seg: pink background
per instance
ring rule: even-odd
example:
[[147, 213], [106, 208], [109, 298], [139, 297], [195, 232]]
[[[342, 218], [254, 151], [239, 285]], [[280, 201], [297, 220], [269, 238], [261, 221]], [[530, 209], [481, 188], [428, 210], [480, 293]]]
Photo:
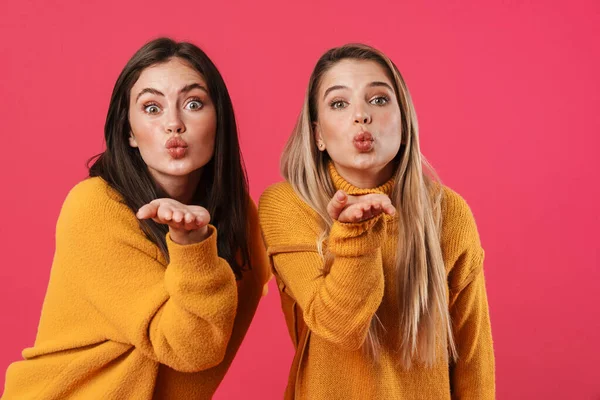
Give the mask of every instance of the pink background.
[[[282, 2], [210, 2], [3, 0], [0, 15], [0, 113], [3, 123], [0, 151], [1, 212], [0, 321], [0, 389], [7, 365], [20, 357], [21, 350], [33, 343], [53, 255], [55, 223], [64, 197], [73, 185], [86, 176], [85, 160], [102, 149], [103, 126], [112, 87], [125, 62], [145, 41], [163, 34], [194, 42], [211, 56], [224, 75], [235, 105], [252, 194], [255, 200], [268, 185], [279, 180], [278, 158], [299, 111], [310, 72], [320, 54], [330, 47], [352, 41], [366, 42], [383, 50], [396, 62], [411, 88], [420, 122], [423, 151], [446, 183], [464, 196], [474, 211], [487, 254], [486, 272], [497, 363], [498, 399], [600, 399], [599, 213], [600, 87], [600, 3], [596, 1], [484, 1], [441, 1], [418, 5], [413, 1]], [[274, 284], [264, 300], [245, 341], [216, 398], [281, 399], [292, 354]]]

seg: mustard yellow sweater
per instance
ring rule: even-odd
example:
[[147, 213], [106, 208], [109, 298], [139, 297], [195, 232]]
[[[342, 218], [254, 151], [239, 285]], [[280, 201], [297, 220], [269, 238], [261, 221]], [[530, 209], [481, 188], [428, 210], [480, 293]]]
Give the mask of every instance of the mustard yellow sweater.
[[56, 250], [35, 344], [23, 352], [24, 359], [8, 367], [3, 399], [86, 399], [209, 399], [226, 373], [255, 313], [268, 273], [268, 263], [260, 235], [256, 207], [251, 203], [249, 210], [249, 247], [253, 269], [237, 281], [228, 263], [217, 255], [216, 228], [209, 226], [210, 236], [201, 243], [181, 246], [166, 238], [171, 262], [167, 264], [157, 246], [145, 237], [133, 212], [120, 202], [120, 196], [100, 178], [91, 178], [80, 183], [68, 195], [57, 223]]
[[[398, 237], [398, 219], [382, 215], [361, 223], [349, 224], [335, 222], [326, 244], [335, 259], [328, 274], [322, 272], [323, 263], [315, 244], [320, 232], [317, 214], [299, 198], [288, 183], [279, 183], [268, 188], [259, 201], [259, 216], [268, 253], [272, 258], [281, 293], [282, 303], [289, 331], [296, 348], [296, 354], [285, 398], [317, 400], [350, 399], [405, 399], [409, 400], [478, 399], [495, 399], [494, 357], [483, 270], [483, 254], [473, 216], [466, 202], [457, 194], [445, 187], [443, 191], [443, 222], [441, 244], [447, 272], [450, 311], [459, 357], [457, 362], [450, 365], [442, 359], [430, 369], [417, 363], [407, 371], [399, 366], [394, 353], [398, 347], [399, 313], [394, 268], [395, 253]], [[382, 354], [379, 362], [373, 362], [360, 347], [365, 340], [370, 323], [376, 312], [386, 331], [383, 337]], [[353, 187], [330, 167], [330, 173], [335, 187], [353, 195], [372, 193], [392, 193], [392, 181], [380, 187], [368, 190]], [[302, 326], [308, 327], [308, 334], [302, 339]]]

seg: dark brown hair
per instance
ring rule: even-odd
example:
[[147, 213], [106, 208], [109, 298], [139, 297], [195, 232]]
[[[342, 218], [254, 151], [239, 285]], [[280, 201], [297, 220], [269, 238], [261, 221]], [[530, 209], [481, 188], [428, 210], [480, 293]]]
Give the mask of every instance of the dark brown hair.
[[[211, 60], [201, 49], [190, 43], [174, 41], [168, 38], [160, 38], [147, 43], [133, 55], [120, 74], [113, 89], [105, 125], [106, 150], [88, 161], [90, 177], [99, 176], [122, 195], [124, 203], [135, 213], [142, 206], [157, 198], [168, 197], [153, 180], [137, 148], [130, 147], [128, 140], [131, 130], [128, 116], [131, 89], [145, 68], [177, 58], [184, 61], [204, 77], [212, 101], [215, 107], [217, 121], [214, 154], [212, 158], [203, 168], [202, 178], [196, 190], [193, 203], [205, 207], [211, 215], [211, 222], [218, 230], [218, 255], [227, 260], [239, 280], [245, 266], [250, 267], [247, 240], [247, 208], [249, 199], [247, 179], [239, 146], [236, 123], [232, 103], [223, 78]], [[169, 228], [150, 220], [140, 220], [140, 225], [147, 237], [157, 245], [167, 260], [169, 259], [165, 236]]]

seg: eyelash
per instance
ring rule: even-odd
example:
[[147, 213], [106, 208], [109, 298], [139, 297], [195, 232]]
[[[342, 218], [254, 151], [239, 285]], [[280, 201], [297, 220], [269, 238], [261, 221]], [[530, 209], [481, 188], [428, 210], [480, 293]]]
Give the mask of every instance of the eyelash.
[[[370, 103], [377, 106], [383, 106], [389, 103], [390, 100], [388, 96], [378, 96], [369, 101], [369, 103]], [[341, 109], [346, 107], [335, 107], [335, 105], [339, 103], [343, 103], [347, 104], [347, 102], [343, 100], [335, 99], [329, 103], [330, 108], [337, 110]], [[373, 103], [373, 101], [378, 100], [380, 99], [384, 100], [384, 104], [377, 104]]]
[[341, 109], [346, 107], [336, 107], [334, 106], [338, 103], [343, 103], [347, 104], [348, 103], [343, 100], [337, 99], [335, 99], [331, 101], [330, 104], [329, 104], [332, 109], [336, 110]]
[[191, 102], [195, 102], [199, 103], [199, 108], [190, 111], [197, 111], [203, 108], [204, 107], [204, 103], [202, 101], [199, 97], [193, 97], [191, 98], [190, 98], [188, 102], [187, 102], [185, 106], [187, 107]]
[[[149, 112], [147, 109], [150, 107], [156, 107], [160, 110], [160, 106], [157, 103], [153, 102], [143, 103], [143, 110], [148, 114], [152, 115], [157, 114], [157, 112], [153, 113]], [[197, 111], [203, 108], [204, 104], [200, 98], [196, 97], [191, 97], [185, 106], [187, 107], [191, 102], [195, 102], [199, 103], [199, 107], [196, 109], [190, 111]]]
[[145, 113], [152, 115], [157, 113], [151, 113], [148, 111], [147, 110], [148, 108], [153, 106], [159, 108], [160, 110], [160, 106], [157, 103], [153, 102], [143, 103], [143, 109]]
[[369, 102], [372, 102], [376, 100], [383, 99], [385, 102], [382, 104], [373, 104], [375, 105], [382, 106], [388, 104], [390, 100], [387, 96], [378, 96], [374, 98]]

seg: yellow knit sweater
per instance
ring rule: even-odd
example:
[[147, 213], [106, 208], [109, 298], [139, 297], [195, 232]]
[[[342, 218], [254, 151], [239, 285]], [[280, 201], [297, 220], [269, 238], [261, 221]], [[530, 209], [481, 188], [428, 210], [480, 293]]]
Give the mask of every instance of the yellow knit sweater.
[[[443, 221], [441, 245], [448, 276], [449, 306], [459, 358], [457, 362], [450, 365], [442, 359], [431, 368], [416, 363], [408, 371], [399, 366], [395, 352], [398, 347], [399, 313], [394, 268], [395, 253], [398, 236], [398, 219], [382, 215], [361, 223], [349, 224], [334, 222], [327, 243], [327, 250], [335, 256], [328, 275], [322, 273], [323, 261], [316, 250], [316, 241], [320, 232], [317, 214], [296, 194], [288, 183], [279, 183], [268, 188], [259, 201], [259, 216], [264, 237], [278, 280], [285, 316], [296, 353], [285, 398], [317, 400], [348, 399], [417, 399], [421, 400], [466, 399], [495, 399], [494, 357], [483, 270], [483, 254], [473, 216], [466, 202], [457, 194], [445, 187], [443, 191]], [[374, 363], [360, 347], [365, 340], [370, 323], [376, 312], [385, 329], [380, 360]], [[391, 181], [378, 188], [367, 190], [354, 187], [347, 182], [331, 166], [330, 173], [335, 187], [353, 195], [372, 193], [392, 193]], [[302, 334], [302, 326], [308, 327], [306, 335]]]
[[8, 369], [3, 399], [104, 399], [209, 399], [226, 373], [254, 315], [268, 274], [268, 263], [260, 235], [255, 204], [249, 206], [249, 247], [253, 269], [245, 273], [237, 283], [229, 264], [217, 255], [216, 228], [209, 226], [210, 236], [201, 243], [181, 246], [166, 238], [171, 262], [167, 264], [157, 246], [145, 237], [133, 212], [120, 202], [120, 196], [100, 178], [90, 178], [77, 185], [66, 198], [57, 225], [55, 255], [34, 348], [23, 350], [24, 360], [13, 363]]

